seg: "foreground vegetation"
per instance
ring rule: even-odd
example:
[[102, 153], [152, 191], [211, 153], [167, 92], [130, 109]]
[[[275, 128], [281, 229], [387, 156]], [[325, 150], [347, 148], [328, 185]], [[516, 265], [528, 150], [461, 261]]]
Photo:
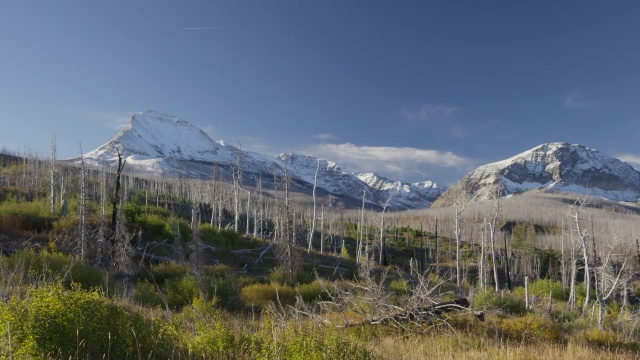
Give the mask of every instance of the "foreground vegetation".
[[[46, 163], [3, 157], [0, 178], [0, 359], [124, 359], [128, 358], [185, 359], [439, 359], [456, 358], [501, 359], [630, 359], [640, 357], [640, 304], [635, 270], [640, 266], [640, 257], [620, 241], [607, 253], [609, 241], [596, 244], [590, 261], [592, 277], [587, 276], [578, 256], [566, 254], [580, 250], [578, 242], [566, 247], [541, 246], [539, 234], [565, 231], [558, 223], [529, 222], [504, 216], [499, 221], [501, 241], [493, 262], [483, 227], [482, 210], [476, 224], [468, 218], [464, 225], [468, 241], [458, 244], [455, 234], [441, 229], [449, 217], [440, 219], [441, 228], [427, 229], [415, 222], [416, 213], [394, 213], [384, 226], [384, 214], [334, 210], [310, 235], [309, 224], [302, 216], [309, 208], [289, 203], [285, 193], [264, 194], [251, 208], [246, 198], [233, 200], [240, 193], [220, 181], [211, 184], [164, 180], [160, 183], [131, 177], [119, 180], [113, 174], [56, 166], [56, 178]], [[468, 299], [471, 306], [441, 313], [428, 306], [460, 298]], [[380, 238], [385, 239], [387, 263], [382, 262]], [[122, 181], [122, 194], [114, 194], [115, 181]], [[51, 201], [52, 180], [58, 196], [56, 202]], [[630, 211], [623, 215], [637, 221]], [[568, 242], [577, 235], [567, 232]], [[456, 267], [457, 244], [461, 246]]]

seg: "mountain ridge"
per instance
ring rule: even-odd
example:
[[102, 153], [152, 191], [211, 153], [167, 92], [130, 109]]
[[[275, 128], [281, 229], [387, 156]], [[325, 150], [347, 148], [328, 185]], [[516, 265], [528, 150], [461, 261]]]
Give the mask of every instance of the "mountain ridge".
[[[295, 154], [281, 154], [274, 159], [211, 139], [204, 131], [188, 122], [177, 117], [151, 110], [134, 114], [128, 124], [108, 142], [85, 155], [85, 161], [91, 165], [116, 166], [118, 159], [118, 151], [121, 150], [130, 170], [145, 174], [179, 175], [203, 179], [212, 178], [214, 163], [218, 175], [221, 179], [230, 180], [239, 161], [242, 173], [246, 173], [244, 185], [255, 185], [259, 178], [267, 182], [284, 174], [283, 159], [287, 159], [287, 172], [295, 181], [292, 190], [307, 193], [313, 188], [317, 159], [311, 156]], [[328, 193], [343, 198], [349, 198], [347, 202], [361, 201], [364, 191], [367, 204], [381, 207], [390, 198], [389, 207], [396, 209], [415, 209], [428, 207], [443, 191], [439, 186], [431, 181], [426, 181], [419, 184], [432, 184], [428, 186], [395, 182], [377, 175], [388, 183], [400, 184], [394, 187], [378, 188], [362, 180], [358, 175], [344, 170], [337, 163], [319, 158], [321, 165], [318, 172], [318, 187]]]

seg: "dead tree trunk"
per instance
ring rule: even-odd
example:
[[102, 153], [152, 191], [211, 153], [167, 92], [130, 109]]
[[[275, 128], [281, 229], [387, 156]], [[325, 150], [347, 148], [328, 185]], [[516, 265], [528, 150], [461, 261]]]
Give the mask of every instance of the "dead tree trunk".
[[116, 149], [118, 157], [118, 165], [116, 174], [115, 189], [114, 198], [112, 204], [112, 214], [111, 229], [112, 233], [110, 239], [111, 237], [111, 258], [113, 258], [115, 253], [116, 243], [116, 237], [118, 218], [118, 208], [120, 201], [121, 175], [123, 169], [126, 163], [126, 160], [123, 160], [120, 150]]

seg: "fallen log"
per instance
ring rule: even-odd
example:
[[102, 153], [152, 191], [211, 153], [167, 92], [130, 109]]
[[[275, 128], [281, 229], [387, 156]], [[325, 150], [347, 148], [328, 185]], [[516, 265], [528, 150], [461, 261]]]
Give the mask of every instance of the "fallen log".
[[452, 301], [444, 302], [425, 307], [421, 307], [410, 310], [406, 310], [397, 314], [376, 319], [370, 322], [372, 324], [379, 324], [404, 322], [427, 321], [443, 314], [455, 311], [471, 311], [479, 321], [484, 322], [484, 313], [475, 311], [469, 308], [470, 304], [467, 298], [459, 298]]
[[275, 243], [271, 243], [261, 252], [259, 256], [254, 263], [254, 264], [258, 264], [261, 260], [264, 255], [270, 250], [273, 248], [274, 244]]

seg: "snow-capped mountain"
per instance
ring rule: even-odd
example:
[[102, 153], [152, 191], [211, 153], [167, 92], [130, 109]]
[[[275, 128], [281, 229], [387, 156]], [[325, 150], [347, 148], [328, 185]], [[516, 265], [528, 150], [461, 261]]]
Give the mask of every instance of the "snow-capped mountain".
[[280, 168], [277, 164], [268, 160], [261, 155], [226, 144], [222, 141], [214, 141], [198, 127], [178, 118], [150, 110], [142, 113], [137, 113], [133, 115], [128, 125], [110, 141], [85, 155], [85, 159], [89, 164], [113, 166], [117, 165], [118, 157], [117, 153], [119, 149], [129, 167], [140, 173], [155, 174], [164, 173], [168, 175], [174, 173], [199, 178], [210, 178], [213, 173], [213, 163], [217, 164], [220, 177], [226, 179], [231, 178], [231, 168], [235, 167], [239, 157], [241, 168], [251, 169], [251, 173], [269, 175]]
[[402, 183], [398, 181], [392, 181], [373, 173], [355, 174], [344, 171], [334, 162], [309, 156], [292, 154], [281, 154], [278, 158], [282, 161], [286, 155], [287, 163], [287, 170], [294, 177], [310, 184], [314, 183], [316, 168], [318, 169], [317, 186], [333, 194], [341, 196], [347, 196], [361, 201], [364, 192], [365, 202], [382, 206], [389, 199], [388, 206], [393, 209], [411, 209], [428, 207], [443, 191], [434, 182], [428, 181], [414, 184]]
[[452, 204], [462, 195], [470, 199], [478, 200], [492, 198], [497, 194], [503, 196], [535, 189], [551, 189], [605, 198], [616, 201], [637, 202], [640, 197], [640, 173], [628, 164], [582, 145], [559, 142], [543, 144], [508, 159], [481, 166], [471, 171], [461, 180], [448, 189], [432, 206], [447, 206]]
[[412, 208], [411, 204], [419, 202], [433, 203], [445, 190], [432, 181], [421, 182], [410, 184], [397, 181], [393, 181], [372, 173], [361, 173], [356, 176], [371, 188], [374, 196], [378, 198], [380, 203], [384, 203], [386, 199], [390, 198], [389, 204], [394, 208]]
[[[154, 111], [147, 111], [133, 115], [129, 124], [110, 141], [85, 155], [85, 162], [91, 165], [103, 165], [113, 167], [117, 166], [119, 150], [127, 163], [126, 171], [144, 174], [177, 175], [208, 179], [212, 177], [215, 169], [218, 178], [230, 180], [239, 159], [245, 185], [255, 185], [256, 178], [261, 177], [264, 185], [270, 184], [274, 177], [280, 177], [284, 174], [283, 161], [286, 157], [288, 175], [294, 180], [292, 190], [309, 194], [313, 187], [315, 174], [318, 163], [315, 157], [292, 154], [282, 154], [276, 158], [270, 158], [226, 144], [222, 141], [214, 141], [199, 128], [181, 119]], [[370, 205], [382, 206], [390, 195], [389, 207], [396, 209], [427, 208], [443, 191], [432, 182], [405, 184], [391, 181], [373, 174], [365, 174], [357, 175], [341, 169], [336, 163], [321, 159], [317, 180], [317, 187], [322, 192], [334, 195], [343, 199], [345, 203], [356, 204], [361, 202], [363, 190], [366, 194], [365, 201]]]

